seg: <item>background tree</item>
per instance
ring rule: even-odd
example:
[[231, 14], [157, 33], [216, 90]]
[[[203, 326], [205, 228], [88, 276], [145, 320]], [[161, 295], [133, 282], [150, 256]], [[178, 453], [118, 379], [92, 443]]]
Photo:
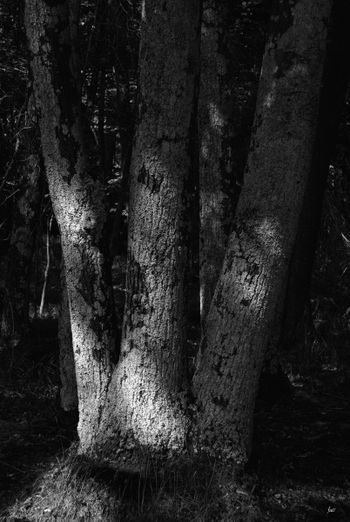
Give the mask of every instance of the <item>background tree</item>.
[[257, 83], [265, 40], [265, 32], [268, 15], [263, 4], [254, 5], [254, 18], [251, 3], [244, 6], [225, 1], [204, 1], [201, 22], [201, 48], [200, 53], [201, 69], [198, 113], [199, 153], [200, 243], [199, 253], [200, 271], [201, 317], [202, 323], [208, 312], [222, 265], [238, 199], [250, 136], [249, 132], [253, 119]]
[[238, 187], [235, 183], [235, 177], [233, 172], [232, 149], [234, 128], [233, 115], [233, 77], [232, 70], [235, 58], [233, 44], [230, 40], [230, 28], [234, 19], [234, 11], [228, 2], [214, 2], [208, 1], [203, 4], [201, 39], [201, 78], [198, 114], [199, 118], [199, 136], [200, 150], [199, 154], [200, 216], [200, 297], [201, 315], [202, 321], [208, 312], [223, 261], [234, 212], [235, 194], [237, 199]]

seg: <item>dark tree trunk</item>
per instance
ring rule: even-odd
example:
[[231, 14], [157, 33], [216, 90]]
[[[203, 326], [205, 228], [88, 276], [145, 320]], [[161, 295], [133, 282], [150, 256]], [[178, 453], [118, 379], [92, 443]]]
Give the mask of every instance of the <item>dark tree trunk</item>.
[[310, 172], [317, 129], [321, 87], [327, 38], [327, 28], [332, 4], [330, 0], [298, 0], [292, 4], [287, 0], [276, 2], [276, 11], [272, 18], [272, 26], [263, 61], [253, 132], [244, 183], [237, 209], [233, 231], [230, 237], [223, 267], [208, 316], [194, 380], [194, 391], [198, 401], [198, 425], [197, 442], [200, 448], [232, 458], [237, 462], [245, 462], [250, 450], [255, 399], [257, 387], [269, 334], [273, 324], [276, 307], [283, 288], [294, 245], [308, 178]]
[[329, 42], [320, 103], [320, 112], [311, 170], [307, 185], [295, 243], [288, 272], [288, 276], [275, 316], [275, 325], [273, 329], [268, 352], [266, 370], [272, 372], [281, 367], [278, 360], [292, 357], [297, 365], [296, 371], [300, 371], [308, 362], [308, 355], [304, 350], [304, 339], [311, 318], [308, 308], [314, 256], [317, 245], [319, 228], [321, 220], [324, 191], [330, 163], [335, 147], [339, 119], [345, 98], [349, 75], [349, 67], [348, 62], [343, 60], [342, 51], [350, 46], [350, 39], [346, 24], [349, 15], [350, 8], [346, 0], [341, 0], [335, 4], [330, 23]]

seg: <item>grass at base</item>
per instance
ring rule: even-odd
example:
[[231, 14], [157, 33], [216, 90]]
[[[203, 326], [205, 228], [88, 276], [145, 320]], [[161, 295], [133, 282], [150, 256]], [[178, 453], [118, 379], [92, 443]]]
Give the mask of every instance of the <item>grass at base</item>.
[[260, 511], [252, 492], [255, 486], [250, 482], [233, 481], [226, 469], [214, 462], [204, 458], [193, 461], [187, 458], [168, 463], [162, 468], [157, 469], [154, 464], [147, 477], [115, 472], [108, 469], [96, 469], [77, 456], [73, 447], [70, 452], [38, 479], [31, 495], [17, 500], [8, 510], [4, 521], [26, 520], [31, 521], [89, 521], [93, 522], [138, 521], [148, 522], [157, 521], [213, 521], [217, 520], [242, 522], [262, 520]]

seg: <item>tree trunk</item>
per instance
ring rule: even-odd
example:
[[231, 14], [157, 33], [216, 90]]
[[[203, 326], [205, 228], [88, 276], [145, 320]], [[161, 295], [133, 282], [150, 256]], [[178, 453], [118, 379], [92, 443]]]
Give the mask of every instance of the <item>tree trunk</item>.
[[19, 141], [19, 150], [16, 158], [19, 164], [20, 188], [20, 193], [15, 205], [13, 214], [11, 239], [4, 263], [4, 273], [1, 279], [2, 292], [3, 296], [1, 306], [1, 337], [17, 344], [29, 326], [29, 295], [30, 271], [35, 243], [35, 231], [38, 218], [38, 212], [41, 195], [41, 188], [40, 179], [42, 167], [42, 162], [40, 152], [40, 142], [37, 130], [37, 112], [35, 108], [33, 95], [29, 95], [23, 128]]
[[110, 402], [104, 412], [100, 445], [107, 447], [106, 440], [118, 440], [119, 449], [137, 447], [147, 448], [154, 452], [161, 450], [178, 450], [184, 446], [187, 430], [186, 407], [186, 363], [184, 349], [184, 275], [186, 267], [187, 247], [184, 237], [187, 193], [186, 188], [191, 169], [191, 135], [198, 67], [198, 46], [199, 3], [185, 0], [168, 1], [146, 0], [143, 7], [140, 62], [139, 123], [131, 167], [131, 184], [128, 249], [127, 299], [125, 311], [120, 361], [111, 386]]
[[66, 411], [73, 411], [78, 409], [78, 402], [75, 367], [72, 339], [69, 304], [65, 274], [65, 267], [62, 259], [60, 272], [61, 294], [60, 310], [58, 320], [58, 335], [60, 362], [60, 368], [61, 388], [60, 392], [61, 404], [62, 409]]
[[227, 0], [204, 0], [201, 33], [201, 74], [198, 112], [199, 134], [200, 236], [200, 303], [202, 324], [207, 315], [221, 269], [232, 224], [235, 204], [239, 192], [233, 170], [232, 146], [234, 126], [233, 115], [233, 80], [232, 68], [235, 59], [229, 37], [232, 24], [232, 8]]
[[238, 204], [233, 231], [230, 237], [224, 263], [207, 319], [194, 380], [194, 391], [198, 401], [198, 432], [196, 436], [198, 446], [210, 452], [218, 453], [239, 463], [245, 462], [250, 451], [256, 391], [270, 329], [273, 324], [274, 315], [286, 276], [294, 243], [312, 159], [317, 128], [321, 87], [327, 39], [327, 26], [332, 4], [331, 0], [298, 0], [292, 3], [287, 0], [276, 2], [277, 9], [272, 18], [272, 26], [263, 61], [254, 125], [243, 190]]
[[65, 273], [70, 309], [71, 326], [79, 404], [79, 424], [78, 429], [81, 451], [89, 451], [99, 428], [101, 410], [105, 402], [113, 366], [112, 360], [115, 347], [114, 339], [112, 291], [109, 282], [109, 268], [104, 230], [107, 214], [104, 187], [100, 180], [100, 173], [94, 153], [87, 123], [83, 117], [76, 71], [72, 70], [78, 61], [72, 54], [68, 5], [66, 1], [48, 2], [41, 0], [26, 0], [25, 22], [31, 55], [31, 64], [34, 80], [34, 89], [37, 105], [40, 109], [40, 127], [43, 153], [51, 199], [56, 219], [60, 229], [63, 256], [66, 269]]
[[296, 238], [286, 281], [286, 287], [282, 293], [275, 315], [275, 326], [272, 330], [272, 337], [269, 343], [270, 347], [265, 367], [268, 372], [272, 372], [280, 367], [279, 362], [287, 357], [290, 361], [292, 356], [296, 372], [300, 372], [309, 364], [308, 355], [305, 351], [304, 339], [310, 316], [306, 307], [309, 297], [314, 255], [317, 245], [319, 228], [321, 220], [324, 191], [330, 163], [335, 146], [339, 120], [345, 97], [349, 74], [349, 67], [348, 62], [343, 60], [342, 50], [349, 47], [350, 39], [346, 24], [348, 19], [350, 7], [346, 0], [340, 0], [334, 6], [330, 23], [328, 49], [321, 95], [319, 121], [315, 143], [312, 166], [306, 190]]

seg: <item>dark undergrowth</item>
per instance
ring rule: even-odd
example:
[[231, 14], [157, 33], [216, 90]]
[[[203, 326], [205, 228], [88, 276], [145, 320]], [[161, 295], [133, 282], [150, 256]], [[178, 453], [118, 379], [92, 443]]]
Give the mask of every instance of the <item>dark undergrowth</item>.
[[333, 369], [319, 371], [316, 378], [293, 378], [292, 394], [280, 396], [280, 390], [261, 397], [257, 406], [254, 451], [247, 469], [243, 475], [233, 478], [233, 473], [222, 463], [202, 458], [185, 458], [162, 466], [153, 462], [142, 476], [95, 468], [76, 455], [76, 419], [62, 412], [58, 400], [59, 386], [57, 352], [54, 330], [41, 328], [33, 332], [26, 345], [17, 347], [12, 353], [3, 353], [0, 393], [0, 451], [1, 521], [49, 521], [249, 521], [331, 521], [350, 522], [350, 386], [340, 372]]

